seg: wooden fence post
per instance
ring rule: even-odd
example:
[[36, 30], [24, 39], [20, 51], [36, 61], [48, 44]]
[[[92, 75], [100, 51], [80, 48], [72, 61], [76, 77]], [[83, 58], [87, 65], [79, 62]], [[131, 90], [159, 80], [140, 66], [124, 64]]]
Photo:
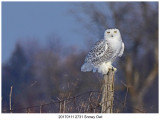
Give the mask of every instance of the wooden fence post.
[[114, 92], [114, 77], [115, 71], [111, 70], [109, 70], [108, 74], [105, 74], [104, 77], [104, 83], [102, 85], [102, 93], [101, 104], [100, 102], [101, 106], [101, 113], [113, 113], [113, 108]]

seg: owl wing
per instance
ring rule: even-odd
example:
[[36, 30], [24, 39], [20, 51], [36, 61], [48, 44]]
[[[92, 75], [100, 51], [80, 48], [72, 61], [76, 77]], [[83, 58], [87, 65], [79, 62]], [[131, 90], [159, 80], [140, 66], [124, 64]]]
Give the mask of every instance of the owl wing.
[[107, 45], [105, 41], [104, 40], [100, 40], [99, 42], [98, 40], [89, 52], [86, 58], [85, 57], [85, 61], [86, 63], [90, 63], [94, 64], [94, 62], [99, 61], [101, 57], [105, 54], [105, 52], [107, 49]]
[[124, 43], [122, 41], [122, 44], [120, 52], [118, 56], [121, 57], [124, 51]]

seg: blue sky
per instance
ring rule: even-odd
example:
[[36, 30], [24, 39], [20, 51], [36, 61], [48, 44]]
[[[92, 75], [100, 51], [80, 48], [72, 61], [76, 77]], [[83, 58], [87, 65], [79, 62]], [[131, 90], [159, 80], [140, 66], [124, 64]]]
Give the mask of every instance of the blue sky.
[[[82, 48], [85, 46], [84, 43], [85, 37], [77, 31], [84, 30], [82, 26], [76, 20], [69, 12], [73, 7], [73, 3], [67, 2], [14, 2], [2, 2], [2, 62], [4, 62], [8, 60], [10, 56], [14, 49], [17, 40], [22, 39], [33, 38], [38, 39], [39, 43], [42, 44], [46, 44], [47, 40], [48, 37], [54, 35], [61, 38], [62, 42], [67, 46], [74, 45], [79, 46], [77, 47]], [[79, 4], [78, 3], [74, 3], [74, 7]]]

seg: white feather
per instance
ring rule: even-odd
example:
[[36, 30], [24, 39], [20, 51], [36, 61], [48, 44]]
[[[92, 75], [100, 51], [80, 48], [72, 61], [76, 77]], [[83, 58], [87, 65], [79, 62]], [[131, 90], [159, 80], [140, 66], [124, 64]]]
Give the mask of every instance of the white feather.
[[105, 74], [107, 74], [109, 69], [108, 65], [107, 65], [104, 63], [102, 64], [98, 67], [98, 72], [104, 75]]
[[92, 65], [89, 63], [84, 63], [81, 67], [81, 71], [84, 72], [91, 71], [93, 69], [93, 65]]
[[122, 45], [121, 50], [118, 56], [121, 57], [123, 55], [124, 49], [124, 43], [122, 41]]

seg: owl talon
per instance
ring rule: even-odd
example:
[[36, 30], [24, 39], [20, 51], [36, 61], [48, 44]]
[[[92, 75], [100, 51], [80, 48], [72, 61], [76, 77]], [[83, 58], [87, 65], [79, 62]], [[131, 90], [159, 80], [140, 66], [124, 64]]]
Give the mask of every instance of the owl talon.
[[109, 75], [109, 71], [108, 70], [107, 75]]
[[115, 71], [116, 73], [117, 69], [113, 67], [113, 71]]

